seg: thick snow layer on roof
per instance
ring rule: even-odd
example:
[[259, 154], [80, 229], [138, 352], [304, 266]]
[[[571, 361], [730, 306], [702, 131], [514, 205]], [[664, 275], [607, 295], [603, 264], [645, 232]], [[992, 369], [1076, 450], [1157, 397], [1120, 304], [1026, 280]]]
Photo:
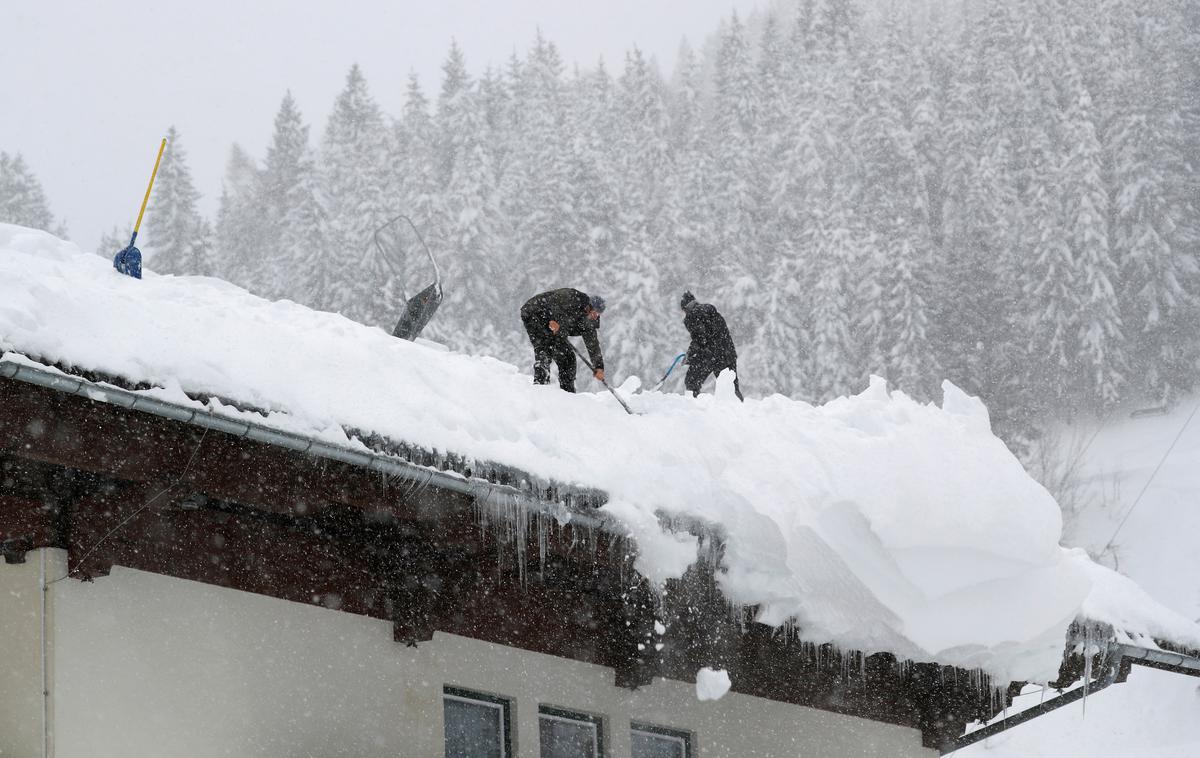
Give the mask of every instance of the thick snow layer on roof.
[[218, 279], [146, 275], [141, 282], [115, 273], [108, 261], [44, 233], [0, 224], [0, 350], [196, 395], [231, 399], [274, 412], [268, 422], [330, 438], [341, 426], [520, 468], [532, 474], [601, 489], [610, 495], [605, 510], [628, 526], [640, 545], [639, 568], [657, 581], [679, 574], [696, 558], [695, 538], [662, 531], [657, 514], [688, 516], [716, 526], [726, 535], [724, 590], [735, 603], [761, 605], [763, 622], [796, 622], [804, 638], [871, 652], [888, 650], [902, 657], [984, 669], [999, 679], [1053, 679], [1060, 662], [1067, 625], [1080, 614], [1121, 625], [1128, 632], [1200, 646], [1200, 628], [1158, 605], [1079, 552], [1060, 548], [1060, 509], [991, 432], [985, 407], [947, 383], [942, 408], [919, 404], [876, 379], [862, 394], [816, 407], [779, 396], [739, 403], [726, 380], [713, 396], [689, 397], [644, 391], [629, 398], [638, 416], [629, 417], [607, 393], [569, 395], [551, 387], [536, 387], [512, 365], [394, 339], [382, 331], [289, 302], [267, 302]]

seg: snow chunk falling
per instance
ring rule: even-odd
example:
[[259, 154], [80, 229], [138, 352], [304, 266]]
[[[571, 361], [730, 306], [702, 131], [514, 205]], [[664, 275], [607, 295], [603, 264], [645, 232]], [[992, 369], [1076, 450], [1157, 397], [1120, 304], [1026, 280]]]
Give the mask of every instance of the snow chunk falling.
[[707, 667], [703, 667], [696, 673], [696, 696], [699, 701], [713, 701], [718, 700], [726, 694], [731, 688], [731, 681], [727, 671], [723, 669], [714, 669]]
[[918, 403], [875, 377], [861, 394], [814, 406], [778, 395], [742, 403], [733, 396], [732, 375], [721, 374], [717, 394], [697, 397], [643, 391], [628, 398], [639, 415], [630, 418], [604, 390], [573, 395], [548, 386], [533, 386], [529, 376], [498, 360], [457, 355], [431, 343], [398, 341], [381, 330], [285, 301], [269, 302], [215, 278], [145, 275], [141, 281], [117, 274], [109, 262], [42, 232], [0, 224], [0, 347], [8, 362], [34, 359], [153, 385], [151, 393], [185, 403], [187, 396], [227, 398], [268, 412], [258, 422], [347, 445], [344, 428], [374, 433], [402, 442], [513, 466], [533, 475], [600, 489], [609, 494], [608, 515], [626, 526], [638, 545], [637, 569], [657, 584], [678, 576], [697, 558], [698, 539], [669, 529], [672, 522], [706, 525], [724, 544], [720, 587], [733, 603], [760, 607], [760, 622], [793, 625], [806, 640], [987, 671], [996, 680], [1047, 681], [1056, 675], [1067, 625], [1082, 613], [1149, 637], [1166, 628], [1182, 643], [1200, 645], [1200, 627], [1181, 620], [1086, 559], [1061, 548], [1059, 507], [991, 432], [983, 404], [946, 382], [943, 407]]

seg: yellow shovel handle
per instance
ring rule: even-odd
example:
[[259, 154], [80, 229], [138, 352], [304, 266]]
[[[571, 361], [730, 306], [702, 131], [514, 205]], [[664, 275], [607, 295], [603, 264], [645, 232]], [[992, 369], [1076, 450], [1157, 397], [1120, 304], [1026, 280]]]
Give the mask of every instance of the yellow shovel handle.
[[151, 191], [164, 150], [168, 140], [164, 138], [161, 143], [153, 170], [134, 229], [134, 236], [138, 233], [142, 219]]

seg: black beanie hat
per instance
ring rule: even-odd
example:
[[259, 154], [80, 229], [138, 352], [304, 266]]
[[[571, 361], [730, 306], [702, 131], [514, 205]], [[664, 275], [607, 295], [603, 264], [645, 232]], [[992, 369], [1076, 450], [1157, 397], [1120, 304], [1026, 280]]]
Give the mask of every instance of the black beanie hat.
[[603, 313], [606, 308], [606, 302], [604, 298], [598, 295], [592, 295], [589, 299], [589, 303], [592, 309], [598, 312]]
[[693, 294], [689, 291], [685, 291], [681, 297], [680, 306], [681, 308], [685, 308], [691, 303], [695, 301], [696, 299]]

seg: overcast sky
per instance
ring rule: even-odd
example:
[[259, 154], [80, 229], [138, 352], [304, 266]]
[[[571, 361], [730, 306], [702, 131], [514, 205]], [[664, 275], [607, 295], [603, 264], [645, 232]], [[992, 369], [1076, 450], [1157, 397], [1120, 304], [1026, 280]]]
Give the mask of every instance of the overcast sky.
[[177, 125], [207, 215], [214, 214], [227, 149], [235, 140], [261, 158], [271, 134], [273, 116], [286, 89], [293, 90], [316, 142], [350, 64], [359, 63], [377, 100], [388, 113], [399, 114], [408, 72], [417, 71], [428, 94], [436, 95], [442, 62], [452, 37], [457, 39], [474, 74], [490, 63], [502, 65], [513, 51], [526, 52], [537, 28], [558, 45], [567, 63], [590, 65], [603, 56], [612, 71], [619, 71], [625, 50], [634, 44], [655, 57], [667, 74], [683, 37], [698, 45], [735, 7], [744, 17], [766, 0], [496, 0], [492, 2], [377, 0], [331, 2], [120, 0], [0, 0], [0, 150], [22, 153], [43, 184], [57, 218], [66, 218], [71, 238], [89, 250], [109, 228], [133, 224], [159, 140], [170, 124]]

